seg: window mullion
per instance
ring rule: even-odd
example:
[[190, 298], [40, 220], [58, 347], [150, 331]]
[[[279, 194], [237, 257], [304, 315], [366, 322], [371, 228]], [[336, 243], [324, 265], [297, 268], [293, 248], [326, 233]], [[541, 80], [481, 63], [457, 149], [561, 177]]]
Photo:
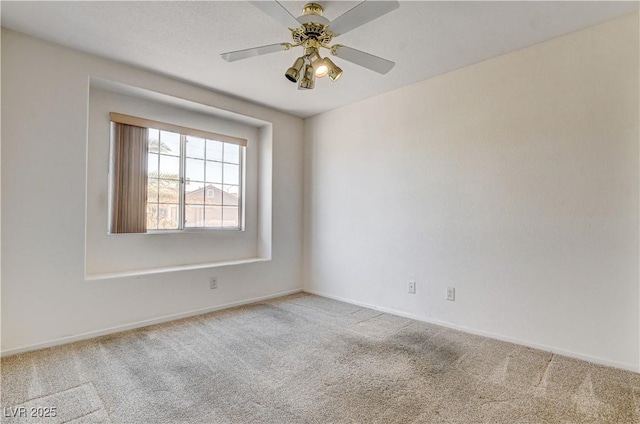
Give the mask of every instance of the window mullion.
[[241, 213], [244, 207], [243, 203], [244, 193], [244, 175], [245, 151], [245, 147], [239, 147], [239, 165], [238, 188], [238, 207], [237, 216], [238, 228], [241, 229], [243, 228], [243, 216]]
[[179, 174], [180, 181], [179, 204], [179, 229], [184, 231], [185, 227], [185, 207], [186, 185], [186, 181], [185, 177], [186, 173], [186, 142], [187, 144], [186, 136], [181, 134], [180, 139], [181, 140], [180, 147], [180, 176]]

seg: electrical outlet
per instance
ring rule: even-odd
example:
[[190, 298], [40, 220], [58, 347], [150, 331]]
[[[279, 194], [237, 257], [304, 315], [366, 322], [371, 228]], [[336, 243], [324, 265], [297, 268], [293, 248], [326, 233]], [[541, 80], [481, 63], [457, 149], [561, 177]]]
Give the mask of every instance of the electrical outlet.
[[409, 281], [408, 284], [408, 293], [413, 294], [417, 293], [416, 292], [416, 282], [414, 281]]
[[210, 277], [210, 289], [216, 289], [218, 288], [218, 284], [217, 277]]
[[455, 301], [455, 288], [451, 287], [447, 287], [446, 292], [446, 300], [451, 301]]

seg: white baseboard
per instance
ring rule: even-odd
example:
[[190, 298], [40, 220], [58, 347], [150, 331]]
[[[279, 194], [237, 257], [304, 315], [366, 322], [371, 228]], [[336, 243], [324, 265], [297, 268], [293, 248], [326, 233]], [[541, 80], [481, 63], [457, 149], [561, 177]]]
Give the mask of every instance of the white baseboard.
[[128, 324], [85, 333], [61, 338], [41, 343], [0, 351], [0, 357], [4, 357], [22, 353], [46, 348], [88, 339], [138, 328], [144, 327], [190, 317], [230, 308], [259, 302], [301, 292], [303, 289], [295, 289], [265, 296], [238, 301], [216, 306], [198, 309], [182, 313], [174, 314]]
[[640, 365], [621, 363], [593, 356], [560, 349], [545, 345], [534, 343], [524, 340], [507, 337], [497, 334], [433, 319], [404, 312], [389, 308], [368, 304], [354, 300], [328, 294], [315, 290], [305, 288], [301, 291], [319, 296], [375, 310], [386, 313], [457, 330], [472, 334], [533, 348], [598, 364], [634, 372], [640, 372]]

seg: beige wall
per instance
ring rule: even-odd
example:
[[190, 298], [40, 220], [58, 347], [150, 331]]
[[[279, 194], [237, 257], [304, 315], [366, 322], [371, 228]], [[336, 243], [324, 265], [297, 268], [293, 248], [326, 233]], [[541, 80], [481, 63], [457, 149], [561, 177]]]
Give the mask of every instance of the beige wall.
[[[413, 317], [629, 369], [639, 370], [639, 133], [638, 14], [633, 14], [307, 119], [305, 123], [305, 260], [305, 290]], [[456, 287], [456, 302], [445, 302], [446, 286]], [[417, 294], [407, 294], [407, 282], [417, 281]]]

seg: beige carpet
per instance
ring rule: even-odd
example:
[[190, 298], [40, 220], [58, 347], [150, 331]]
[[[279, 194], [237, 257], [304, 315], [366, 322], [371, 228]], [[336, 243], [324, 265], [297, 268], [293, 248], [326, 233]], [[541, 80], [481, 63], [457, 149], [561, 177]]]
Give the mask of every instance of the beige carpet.
[[3, 410], [3, 414], [0, 420], [3, 424], [22, 423], [36, 423], [45, 422], [53, 424], [71, 423], [75, 424], [86, 423], [110, 423], [106, 410], [92, 383], [86, 383], [79, 386], [32, 399], [21, 404], [10, 406]]
[[2, 422], [83, 423], [466, 423], [640, 423], [640, 374], [603, 367], [520, 346], [479, 337], [306, 294], [300, 294], [248, 306], [2, 359], [2, 395], [3, 416], [20, 407], [57, 407], [57, 417], [48, 419], [2, 418]]

